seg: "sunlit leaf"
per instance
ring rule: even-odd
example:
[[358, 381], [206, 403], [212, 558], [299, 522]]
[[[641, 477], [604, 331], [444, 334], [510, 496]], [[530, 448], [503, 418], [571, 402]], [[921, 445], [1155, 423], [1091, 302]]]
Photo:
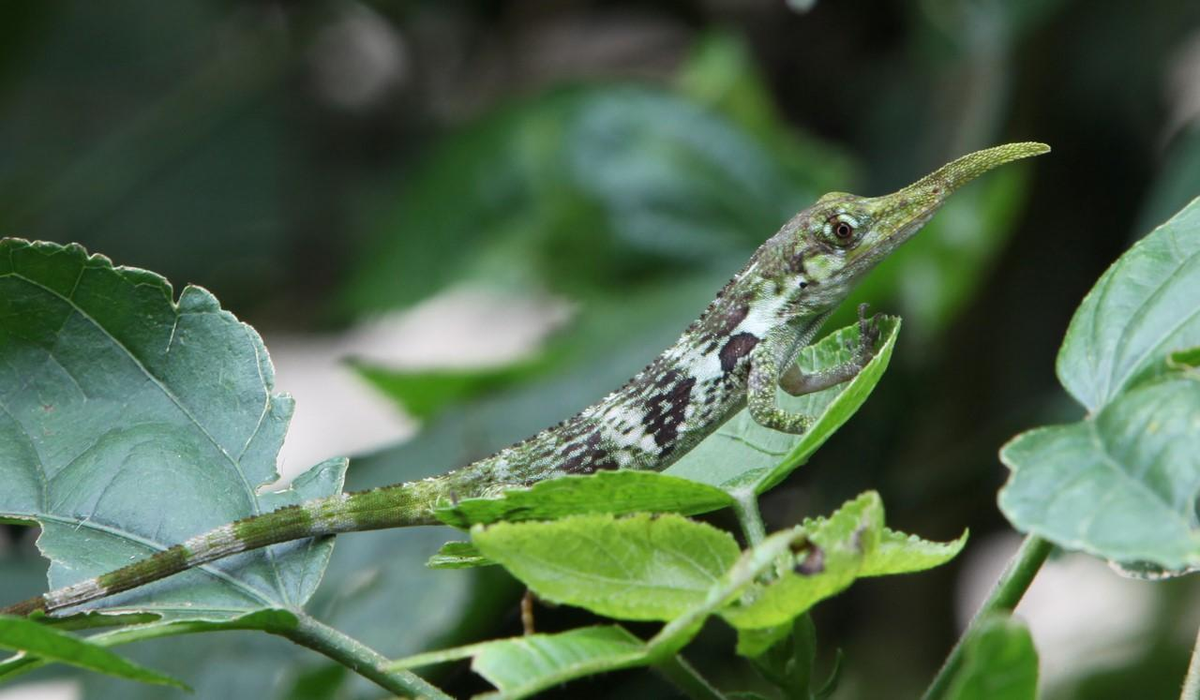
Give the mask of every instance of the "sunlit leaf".
[[791, 568], [763, 587], [750, 589], [745, 601], [721, 610], [719, 614], [739, 631], [738, 654], [754, 657], [762, 654], [781, 638], [780, 628], [787, 626], [818, 602], [842, 591], [858, 578], [914, 572], [938, 566], [955, 556], [965, 544], [966, 535], [951, 543], [928, 542], [917, 537], [889, 530], [883, 526], [883, 506], [877, 492], [866, 492], [843, 506], [831, 516], [807, 521], [793, 530], [803, 537], [791, 549]]
[[739, 549], [731, 534], [676, 515], [642, 515], [620, 518], [609, 515], [581, 515], [548, 522], [503, 523], [472, 529], [472, 540], [484, 556], [501, 564], [542, 599], [584, 607], [602, 615], [631, 620], [671, 620], [702, 604], [713, 587], [738, 558]]

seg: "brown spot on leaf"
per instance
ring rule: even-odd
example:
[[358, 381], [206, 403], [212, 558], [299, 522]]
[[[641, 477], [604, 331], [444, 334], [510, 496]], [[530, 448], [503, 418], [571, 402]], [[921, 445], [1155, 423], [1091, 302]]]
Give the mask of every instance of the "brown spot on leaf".
[[824, 554], [822, 548], [810, 543], [803, 558], [799, 558], [794, 568], [796, 573], [803, 576], [809, 576], [818, 574], [824, 572]]

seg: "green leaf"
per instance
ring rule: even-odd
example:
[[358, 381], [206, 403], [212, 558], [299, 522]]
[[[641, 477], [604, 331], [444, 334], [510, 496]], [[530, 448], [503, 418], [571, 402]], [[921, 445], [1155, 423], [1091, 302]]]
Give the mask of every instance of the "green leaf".
[[877, 549], [867, 558], [858, 576], [869, 577], [919, 572], [938, 566], [954, 558], [966, 544], [968, 536], [966, 531], [956, 540], [949, 542], [936, 542], [925, 540], [917, 536], [899, 532], [883, 527]]
[[453, 569], [495, 565], [495, 562], [483, 556], [473, 544], [468, 542], [448, 542], [434, 555], [429, 559], [426, 565], [432, 569]]
[[475, 656], [471, 668], [501, 690], [500, 697], [524, 697], [567, 680], [591, 673], [593, 669], [609, 671], [639, 662], [643, 657], [643, 643], [620, 626], [587, 628], [556, 635], [534, 635], [510, 640], [490, 646]]
[[807, 520], [794, 530], [804, 539], [792, 548], [790, 569], [765, 586], [752, 588], [743, 601], [720, 611], [721, 616], [740, 631], [738, 653], [750, 657], [762, 654], [779, 638], [778, 627], [789, 624], [818, 602], [842, 591], [858, 578], [914, 572], [940, 565], [957, 554], [965, 544], [966, 535], [951, 543], [934, 543], [887, 529], [883, 525], [884, 512], [882, 502], [876, 492], [869, 491], [844, 505], [830, 517]]
[[816, 631], [810, 615], [805, 614], [797, 617], [791, 624], [752, 630], [740, 630], [738, 637], [738, 654], [749, 658], [761, 675], [785, 692], [807, 698], [810, 691], [817, 649]]
[[18, 651], [47, 660], [66, 664], [117, 677], [144, 683], [173, 686], [185, 690], [190, 690], [187, 685], [175, 679], [133, 663], [101, 647], [79, 638], [28, 619], [0, 616], [0, 648]]
[[[747, 491], [762, 493], [781, 481], [795, 469], [804, 464], [819, 447], [858, 410], [880, 379], [890, 359], [900, 326], [899, 318], [882, 316], [879, 320], [881, 327], [881, 340], [875, 356], [853, 380], [822, 391], [798, 397], [780, 396], [780, 405], [789, 411], [800, 412], [818, 418], [803, 435], [789, 435], [760, 426], [743, 410], [678, 462], [667, 469], [665, 473], [720, 487], [734, 494]], [[830, 367], [850, 359], [850, 348], [858, 340], [858, 326], [854, 325], [843, 328], [801, 351], [798, 362], [806, 372]]]
[[1136, 244], [1106, 271], [1079, 307], [1071, 323], [1058, 358], [1058, 374], [1067, 390], [1091, 412], [1084, 420], [1074, 424], [1041, 428], [1019, 435], [1002, 449], [1001, 458], [1013, 473], [998, 497], [1001, 509], [1016, 528], [1037, 534], [1061, 546], [1095, 554], [1141, 576], [1186, 571], [1200, 564], [1200, 529], [1195, 510], [1200, 484], [1200, 375], [1194, 370], [1194, 350], [1200, 338], [1200, 236], [1200, 199]]
[[811, 520], [798, 527], [806, 539], [793, 552], [792, 567], [778, 579], [751, 593], [749, 602], [732, 606], [721, 611], [721, 617], [738, 629], [754, 629], [788, 624], [816, 603], [845, 589], [858, 577], [865, 561], [878, 547], [883, 525], [883, 506], [876, 492], [868, 492], [844, 505], [830, 517]]
[[[757, 546], [743, 553], [737, 560], [712, 586], [702, 600], [667, 624], [651, 639], [644, 644], [621, 628], [587, 628], [558, 635], [534, 635], [538, 641], [532, 645], [519, 643], [531, 637], [487, 642], [421, 654], [396, 661], [390, 667], [397, 670], [469, 657], [479, 658], [499, 648], [499, 655], [489, 657], [486, 667], [496, 683], [520, 683], [519, 687], [502, 687], [499, 697], [512, 698], [576, 678], [606, 671], [658, 663], [679, 651], [697, 634], [705, 619], [770, 569], [804, 534], [789, 530], [769, 536]], [[543, 660], [535, 665], [525, 665], [523, 658], [513, 655], [535, 651]], [[520, 664], [521, 670], [516, 679], [505, 670]], [[504, 524], [490, 528], [527, 528], [529, 523], [512, 525]]]
[[620, 626], [598, 626], [577, 629], [557, 634], [537, 634], [482, 643], [410, 657], [393, 663], [391, 669], [401, 670], [474, 656], [471, 668], [496, 686], [499, 692], [476, 697], [513, 699], [522, 698], [574, 678], [647, 663], [646, 648], [643, 642]]
[[1094, 412], [1130, 386], [1166, 369], [1163, 361], [1171, 352], [1200, 345], [1200, 264], [1200, 198], [1137, 243], [1103, 274], [1075, 312], [1058, 357], [1057, 370], [1061, 382], [1075, 399]]
[[[276, 480], [275, 462], [292, 410], [291, 398], [273, 393], [273, 370], [258, 334], [227, 312], [203, 289], [187, 286], [175, 303], [169, 283], [148, 271], [116, 267], [103, 256], [88, 256], [81, 247], [7, 239], [0, 241], [0, 404], [0, 482], [0, 518], [41, 524], [40, 550], [51, 559], [50, 586], [55, 588], [106, 572], [233, 520], [340, 491], [346, 461], [332, 460], [312, 468], [285, 491], [259, 494], [260, 488]], [[305, 540], [227, 559], [97, 604], [105, 609], [151, 611], [169, 618], [229, 619], [259, 608], [299, 606], [314, 592], [333, 543]]]
[[495, 498], [466, 499], [439, 509], [435, 514], [446, 524], [461, 528], [504, 521], [551, 520], [575, 514], [613, 514], [678, 512], [687, 515], [706, 512], [733, 505], [733, 499], [722, 490], [686, 479], [653, 472], [627, 471], [607, 471], [585, 476], [572, 475], [537, 483], [528, 488], [509, 490]]
[[1001, 449], [1001, 459], [1013, 472], [1000, 494], [999, 505], [1008, 519], [1022, 531], [1033, 532], [1063, 547], [1088, 552], [1120, 563], [1148, 562], [1171, 570], [1200, 565], [1200, 525], [1196, 523], [1195, 504], [1200, 485], [1200, 378], [1189, 372], [1174, 371], [1122, 393], [1089, 419], [1071, 425], [1046, 427], [1023, 433]]
[[964, 663], [952, 682], [945, 700], [1033, 700], [1037, 697], [1038, 659], [1031, 635], [1025, 625], [1012, 617], [996, 616], [983, 622], [976, 633], [969, 638], [964, 654]]
[[713, 587], [738, 558], [739, 548], [729, 533], [676, 515], [655, 516], [643, 514], [622, 518], [605, 515], [581, 515], [548, 522], [503, 523], [472, 528], [472, 540], [484, 556], [501, 564], [544, 600], [583, 607], [601, 615], [632, 620], [671, 620], [702, 604]]

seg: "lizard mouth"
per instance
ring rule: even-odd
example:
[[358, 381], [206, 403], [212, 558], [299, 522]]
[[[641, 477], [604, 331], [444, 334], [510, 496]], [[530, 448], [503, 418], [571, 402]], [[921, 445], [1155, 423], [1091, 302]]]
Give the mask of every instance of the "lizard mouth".
[[874, 208], [879, 222], [876, 227], [884, 233], [878, 242], [868, 250], [856, 267], [863, 272], [909, 239], [927, 223], [951, 194], [973, 180], [999, 166], [1017, 160], [1050, 152], [1049, 145], [1037, 142], [1019, 142], [989, 148], [962, 156], [897, 192], [868, 200], [868, 204]]

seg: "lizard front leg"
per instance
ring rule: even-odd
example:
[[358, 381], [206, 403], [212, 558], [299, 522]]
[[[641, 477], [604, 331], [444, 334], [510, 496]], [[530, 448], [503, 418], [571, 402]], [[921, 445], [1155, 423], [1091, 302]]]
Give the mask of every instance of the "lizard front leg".
[[877, 325], [865, 318], [866, 304], [859, 306], [860, 338], [852, 359], [834, 367], [816, 373], [805, 373], [792, 361], [784, 371], [780, 366], [790, 361], [792, 339], [781, 333], [770, 333], [755, 347], [750, 356], [751, 364], [747, 388], [747, 403], [752, 419], [765, 427], [791, 434], [802, 434], [812, 425], [814, 418], [805, 414], [789, 412], [778, 406], [776, 387], [782, 388], [791, 395], [802, 395], [819, 391], [852, 379], [873, 358], [873, 348], [879, 333]]
[[779, 386], [790, 395], [799, 396], [823, 390], [852, 379], [867, 365], [874, 356], [874, 347], [879, 337], [879, 328], [875, 318], [867, 319], [865, 314], [868, 304], [859, 304], [858, 311], [859, 335], [858, 343], [852, 349], [852, 358], [838, 365], [818, 372], [806, 373], [796, 363], [792, 363], [779, 378]]

